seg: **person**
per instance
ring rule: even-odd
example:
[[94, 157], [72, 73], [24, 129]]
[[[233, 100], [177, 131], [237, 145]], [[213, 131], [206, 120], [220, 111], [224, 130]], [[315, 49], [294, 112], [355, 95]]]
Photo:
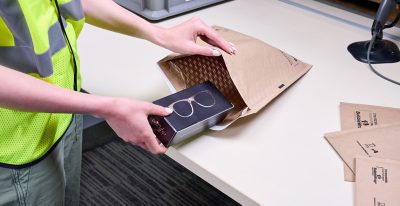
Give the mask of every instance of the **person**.
[[[194, 18], [170, 28], [165, 28], [151, 24], [143, 19], [119, 6], [111, 0], [1, 0], [0, 5], [0, 153], [0, 205], [79, 205], [79, 182], [81, 157], [82, 119], [81, 113], [91, 115], [104, 119], [121, 139], [155, 154], [165, 153], [167, 149], [158, 142], [147, 120], [147, 115], [169, 115], [171, 111], [163, 107], [135, 99], [91, 95], [79, 92], [81, 83], [79, 72], [79, 59], [76, 40], [85, 22], [112, 31], [143, 39], [178, 53], [213, 56], [222, 55], [216, 47], [230, 54], [234, 53], [234, 46], [221, 37], [211, 28], [198, 18]], [[211, 45], [206, 47], [195, 44], [198, 37]]]

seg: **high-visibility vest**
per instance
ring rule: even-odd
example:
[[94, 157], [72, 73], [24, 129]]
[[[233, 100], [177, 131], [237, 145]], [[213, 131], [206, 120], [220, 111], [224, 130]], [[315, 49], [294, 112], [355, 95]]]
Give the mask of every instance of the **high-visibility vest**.
[[[74, 89], [74, 65], [71, 57], [73, 51], [77, 66], [77, 88], [80, 89], [79, 61], [76, 40], [84, 24], [84, 14], [80, 0], [58, 0], [59, 14], [54, 0], [0, 0], [0, 65], [19, 71], [63, 88]], [[24, 112], [0, 107], [0, 166], [19, 168], [35, 164], [46, 156], [58, 142], [67, 129], [72, 119], [73, 114]], [[66, 35], [72, 47], [72, 53], [69, 48], [60, 25], [64, 26]], [[59, 15], [62, 20], [58, 19]]]

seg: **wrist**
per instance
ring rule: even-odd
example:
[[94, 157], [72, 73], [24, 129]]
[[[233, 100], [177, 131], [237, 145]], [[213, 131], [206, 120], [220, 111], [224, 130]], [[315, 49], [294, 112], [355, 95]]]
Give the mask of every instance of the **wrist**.
[[167, 39], [168, 35], [168, 29], [154, 25], [150, 32], [149, 37], [151, 38], [147, 39], [151, 42], [164, 48], [167, 48], [167, 43], [168, 43]]
[[105, 97], [101, 96], [103, 97], [97, 97], [95, 100], [96, 104], [93, 104], [94, 106], [90, 112], [90, 115], [94, 116], [98, 118], [102, 118], [104, 119], [112, 114], [113, 112], [112, 110], [114, 109], [117, 102], [117, 98], [109, 97]]

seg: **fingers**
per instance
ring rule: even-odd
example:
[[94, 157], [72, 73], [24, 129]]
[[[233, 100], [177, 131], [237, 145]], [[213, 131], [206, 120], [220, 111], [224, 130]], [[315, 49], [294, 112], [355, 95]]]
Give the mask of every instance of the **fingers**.
[[220, 48], [226, 52], [230, 54], [234, 54], [236, 51], [236, 50], [235, 46], [231, 43], [227, 41], [218, 34], [214, 29], [207, 25], [202, 21], [200, 19], [196, 19], [196, 21], [199, 21], [200, 27], [199, 26], [200, 33], [199, 37], [203, 39], [202, 40], [212, 45]]
[[134, 145], [138, 146], [144, 150], [148, 151], [148, 150], [144, 142], [140, 142], [142, 143], [138, 143]]
[[146, 110], [148, 110], [147, 114], [149, 115], [166, 116], [170, 115], [173, 111], [172, 109], [165, 107], [160, 106], [155, 104], [149, 103], [148, 105], [148, 109]]
[[144, 143], [139, 143], [135, 145], [138, 146], [144, 150], [148, 151], [154, 154], [163, 154], [167, 151], [167, 147], [166, 149], [165, 147], [158, 144], [155, 145], [154, 143], [148, 143], [142, 142]]
[[[221, 56], [221, 51], [215, 49], [218, 48], [225, 52], [229, 54], [235, 54], [236, 49], [234, 45], [223, 38], [212, 28], [206, 24], [200, 19], [195, 17], [183, 23], [169, 29], [165, 30], [159, 43], [159, 44], [170, 50], [178, 53], [187, 54], [196, 54], [208, 56]], [[213, 48], [201, 46], [196, 44], [197, 38], [201, 38], [205, 42], [215, 47]]]
[[211, 48], [198, 45], [194, 43], [194, 44], [191, 50], [193, 54], [197, 54], [207, 56], [220, 56], [222, 55], [220, 51], [214, 48]]
[[106, 116], [106, 121], [119, 137], [125, 141], [138, 146], [142, 148], [155, 154], [164, 153], [167, 149], [159, 144], [155, 135], [148, 121], [148, 116], [151, 115], [163, 116], [171, 114], [172, 110], [168, 108], [161, 107], [161, 106], [146, 102], [133, 100], [129, 99], [121, 98], [122, 99], [117, 99], [116, 104], [118, 109], [112, 112], [111, 115]]
[[145, 145], [148, 151], [152, 152], [154, 154], [161, 154], [166, 152], [167, 150], [168, 149], [163, 146], [164, 145], [160, 145], [160, 144], [155, 136], [152, 136], [154, 137], [147, 139], [149, 140], [145, 142]]
[[[166, 152], [168, 150], [164, 146], [159, 143], [148, 122], [145, 122], [148, 124], [143, 126], [142, 128], [144, 132], [138, 138], [140, 142], [137, 145], [146, 150], [154, 154], [161, 154]], [[160, 106], [152, 103], [148, 103], [147, 114], [150, 115], [165, 116], [170, 115], [173, 111], [172, 109]]]
[[161, 144], [160, 145], [159, 141], [154, 134], [151, 133], [151, 134], [140, 137], [138, 141], [130, 141], [130, 143], [140, 147], [145, 150], [150, 152], [154, 154], [162, 154], [166, 152], [167, 150], [168, 149]]

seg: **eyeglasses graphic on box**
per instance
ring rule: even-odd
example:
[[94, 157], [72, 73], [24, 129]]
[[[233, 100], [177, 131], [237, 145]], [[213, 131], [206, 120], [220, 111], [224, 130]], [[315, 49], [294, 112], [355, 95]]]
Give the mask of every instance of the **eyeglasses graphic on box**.
[[172, 115], [163, 116], [149, 115], [148, 119], [154, 133], [163, 145], [167, 147], [171, 145], [176, 144], [215, 125], [226, 117], [227, 113], [233, 108], [232, 104], [211, 82], [207, 81], [182, 90], [153, 102], [155, 104], [172, 109], [173, 111]]
[[207, 90], [204, 90], [199, 92], [188, 98], [180, 100], [174, 102], [168, 106], [171, 109], [179, 116], [183, 118], [187, 118], [193, 115], [194, 111], [193, 105], [192, 102], [194, 102], [198, 105], [205, 108], [213, 107], [215, 104], [215, 99], [211, 92]]

